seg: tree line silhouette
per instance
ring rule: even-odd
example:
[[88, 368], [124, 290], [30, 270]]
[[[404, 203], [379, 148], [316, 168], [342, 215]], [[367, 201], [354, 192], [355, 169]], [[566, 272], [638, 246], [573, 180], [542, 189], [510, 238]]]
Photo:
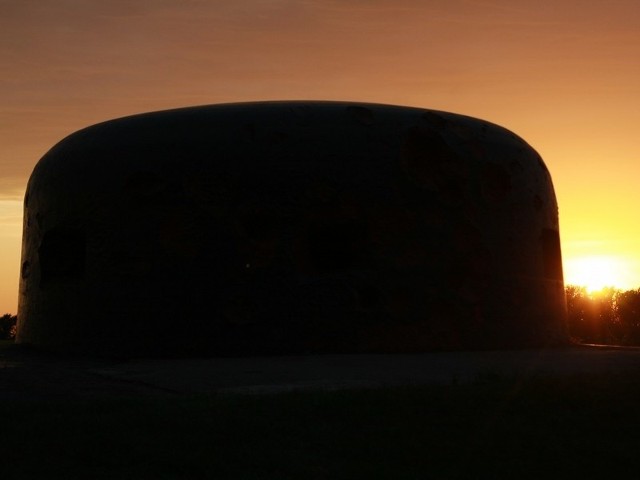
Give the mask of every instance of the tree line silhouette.
[[[640, 345], [640, 288], [624, 291], [609, 287], [590, 295], [584, 287], [569, 285], [565, 288], [567, 304], [569, 334], [573, 340], [582, 343], [609, 344], [635, 346]], [[10, 340], [15, 338], [17, 320], [17, 316], [7, 313], [0, 317], [0, 340]]]
[[640, 345], [640, 289], [623, 291], [610, 287], [605, 288], [590, 295], [584, 287], [570, 285], [565, 288], [566, 293], [569, 333], [573, 340], [583, 343], [610, 344], [632, 346]]

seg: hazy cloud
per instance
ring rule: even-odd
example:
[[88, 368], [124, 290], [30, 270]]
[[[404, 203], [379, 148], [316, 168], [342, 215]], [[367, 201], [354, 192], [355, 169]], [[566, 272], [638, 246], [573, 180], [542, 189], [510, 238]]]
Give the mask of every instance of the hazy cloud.
[[22, 217], [22, 199], [18, 200], [8, 200], [0, 199], [0, 235], [5, 236], [11, 236], [13, 237], [21, 235]]

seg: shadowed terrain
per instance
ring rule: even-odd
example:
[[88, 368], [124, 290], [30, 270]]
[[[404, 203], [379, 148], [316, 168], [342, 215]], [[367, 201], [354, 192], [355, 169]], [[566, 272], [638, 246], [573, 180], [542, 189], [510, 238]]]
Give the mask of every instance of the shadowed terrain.
[[638, 457], [640, 413], [640, 357], [635, 350], [572, 349], [568, 351], [488, 352], [450, 357], [439, 354], [420, 356], [341, 356], [290, 358], [286, 367], [280, 359], [211, 360], [102, 362], [45, 356], [3, 346], [0, 367], [0, 414], [3, 420], [0, 450], [6, 453], [1, 469], [3, 479], [51, 478], [226, 478], [230, 479], [357, 478], [391, 479], [404, 478], [600, 478], [605, 475], [632, 479], [640, 464]]

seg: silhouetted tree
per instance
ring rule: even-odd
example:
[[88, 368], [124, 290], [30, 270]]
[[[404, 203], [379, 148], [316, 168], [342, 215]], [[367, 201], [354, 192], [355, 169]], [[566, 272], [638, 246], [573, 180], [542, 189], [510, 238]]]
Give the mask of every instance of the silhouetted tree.
[[618, 321], [616, 305], [616, 300], [620, 291], [611, 287], [606, 287], [590, 297], [595, 309], [595, 319], [594, 326], [596, 341], [595, 343], [616, 344], [620, 344], [620, 332], [618, 326]]
[[608, 325], [613, 316], [613, 303], [614, 291], [610, 289], [594, 296], [588, 294], [585, 287], [568, 286], [566, 290], [567, 294], [567, 301], [569, 328], [570, 334], [577, 340], [584, 343], [611, 343], [608, 334], [609, 329]]
[[569, 285], [565, 287], [567, 307], [568, 319], [568, 326], [570, 334], [575, 340], [587, 343], [591, 341], [593, 336], [591, 329], [591, 317], [592, 309], [589, 303], [586, 288], [572, 285]]
[[640, 345], [640, 288], [619, 293], [616, 300], [618, 322], [621, 333], [620, 343], [626, 345]]
[[0, 317], [0, 339], [12, 339], [15, 337], [17, 320], [17, 316], [13, 315], [7, 313]]

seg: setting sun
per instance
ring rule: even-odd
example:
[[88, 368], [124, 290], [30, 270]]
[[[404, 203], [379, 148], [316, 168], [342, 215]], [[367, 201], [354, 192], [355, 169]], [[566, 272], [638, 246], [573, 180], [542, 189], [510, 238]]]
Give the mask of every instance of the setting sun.
[[569, 259], [564, 262], [565, 274], [565, 283], [569, 285], [585, 286], [591, 294], [606, 287], [625, 288], [629, 286], [629, 278], [631, 273], [629, 270], [628, 263], [621, 258], [616, 256], [594, 255], [592, 256], [583, 256]]

